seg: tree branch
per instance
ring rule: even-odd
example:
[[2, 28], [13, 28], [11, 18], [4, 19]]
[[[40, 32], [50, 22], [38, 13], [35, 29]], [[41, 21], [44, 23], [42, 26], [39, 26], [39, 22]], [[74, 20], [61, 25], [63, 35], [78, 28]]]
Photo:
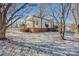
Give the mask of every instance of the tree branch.
[[52, 13], [52, 17], [54, 17], [58, 25], [59, 23], [57, 17], [55, 16], [51, 5], [49, 5], [50, 8]]
[[7, 22], [7, 24], [12, 20], [14, 15], [25, 7], [27, 3], [25, 3], [25, 4], [15, 11], [11, 16]]
[[17, 19], [5, 27], [7, 28], [13, 24], [17, 21], [23, 17], [18, 17]]

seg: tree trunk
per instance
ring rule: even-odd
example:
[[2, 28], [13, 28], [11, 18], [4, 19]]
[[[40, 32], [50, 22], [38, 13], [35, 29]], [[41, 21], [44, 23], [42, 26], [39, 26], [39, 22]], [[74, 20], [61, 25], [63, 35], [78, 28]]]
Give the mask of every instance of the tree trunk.
[[60, 31], [60, 35], [62, 40], [65, 40], [65, 31]]
[[6, 30], [5, 29], [1, 29], [3, 30], [0, 30], [0, 40], [2, 40], [6, 39], [5, 32], [6, 34]]
[[72, 10], [72, 14], [74, 18], [76, 27], [76, 33], [78, 33], [79, 32], [78, 29], [78, 25], [76, 16], [74, 10]]
[[62, 28], [61, 38], [64, 40], [65, 40], [65, 21], [63, 21], [64, 25], [63, 23]]
[[61, 20], [60, 27], [60, 36], [62, 40], [65, 40], [65, 21], [63, 20]]

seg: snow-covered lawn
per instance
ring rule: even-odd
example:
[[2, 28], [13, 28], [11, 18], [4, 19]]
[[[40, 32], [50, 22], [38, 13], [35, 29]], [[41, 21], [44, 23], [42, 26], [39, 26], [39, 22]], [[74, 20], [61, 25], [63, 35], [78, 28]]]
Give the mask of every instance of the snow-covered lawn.
[[10, 40], [6, 40], [2, 41], [1, 39], [0, 44], [0, 55], [8, 55], [8, 56], [12, 55], [16, 56], [15, 55], [25, 56], [23, 55], [30, 56], [28, 55], [37, 56], [35, 55], [40, 56], [66, 56], [64, 55], [68, 56], [72, 55], [73, 56], [79, 56], [79, 39], [77, 39], [73, 37], [74, 33], [73, 34], [67, 33], [66, 32], [66, 37], [64, 37], [68, 40], [61, 40], [59, 36], [59, 33], [55, 32], [51, 32], [37, 33], [27, 33], [16, 31], [12, 31], [14, 32], [9, 32], [6, 34], [9, 39]]

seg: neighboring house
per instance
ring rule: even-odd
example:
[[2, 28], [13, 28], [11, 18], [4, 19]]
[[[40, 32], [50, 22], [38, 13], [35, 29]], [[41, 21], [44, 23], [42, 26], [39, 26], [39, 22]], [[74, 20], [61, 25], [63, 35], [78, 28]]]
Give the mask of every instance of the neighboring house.
[[79, 32], [77, 30], [77, 26], [75, 24], [71, 24], [71, 27], [70, 25], [71, 32]]
[[75, 32], [79, 32], [77, 30], [77, 26], [74, 24], [70, 24], [66, 26], [66, 31]]
[[[65, 26], [65, 31], [68, 32], [76, 32], [77, 29], [75, 24], [68, 24], [66, 25]], [[64, 24], [62, 24], [62, 28], [59, 24], [58, 28], [59, 32], [61, 28], [64, 29]]]

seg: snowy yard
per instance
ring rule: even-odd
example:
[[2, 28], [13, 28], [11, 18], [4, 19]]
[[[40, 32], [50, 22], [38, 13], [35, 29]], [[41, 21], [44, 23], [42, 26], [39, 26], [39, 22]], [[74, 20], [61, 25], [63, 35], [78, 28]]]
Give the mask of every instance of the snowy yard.
[[5, 55], [9, 56], [13, 56], [11, 55], [16, 56], [71, 56], [69, 55], [74, 56], [79, 56], [79, 39], [74, 38], [73, 35], [74, 34], [66, 33], [66, 36], [67, 40], [61, 40], [59, 37], [59, 33], [54, 32], [50, 32], [38, 33], [27, 33], [15, 31], [16, 32], [12, 31], [14, 32], [9, 32], [5, 35], [7, 35], [8, 38], [9, 36], [9, 40], [3, 40], [5, 41], [0, 40], [0, 55], [7, 56]]

